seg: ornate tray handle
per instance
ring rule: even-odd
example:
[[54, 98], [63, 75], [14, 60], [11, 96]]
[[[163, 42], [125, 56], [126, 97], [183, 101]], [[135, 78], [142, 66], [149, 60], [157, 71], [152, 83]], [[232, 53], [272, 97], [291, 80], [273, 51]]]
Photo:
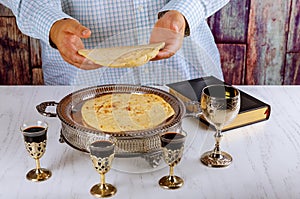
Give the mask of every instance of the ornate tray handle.
[[54, 106], [56, 107], [58, 104], [57, 102], [53, 101], [49, 101], [47, 102], [43, 102], [36, 106], [37, 111], [41, 114], [48, 117], [57, 117], [57, 113], [55, 112], [56, 113], [52, 112], [46, 112], [47, 107]]

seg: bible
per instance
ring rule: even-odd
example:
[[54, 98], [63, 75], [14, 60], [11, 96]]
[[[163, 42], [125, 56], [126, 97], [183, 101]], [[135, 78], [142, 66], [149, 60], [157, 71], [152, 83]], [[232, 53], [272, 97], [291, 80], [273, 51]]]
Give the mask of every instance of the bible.
[[[227, 131], [236, 128], [267, 120], [268, 120], [270, 115], [271, 109], [270, 105], [240, 90], [240, 99], [241, 101], [239, 113], [235, 119], [229, 124], [222, 129], [222, 131]], [[206, 76], [208, 77], [203, 77], [195, 79], [179, 82], [168, 84], [167, 85], [169, 88], [169, 92], [179, 98], [184, 102], [195, 101], [200, 102], [201, 94], [203, 88], [208, 85], [217, 84], [221, 84], [228, 85], [228, 84], [218, 79], [213, 76]], [[200, 116], [200, 121], [209, 126], [209, 123], [205, 120], [203, 116]], [[192, 107], [187, 106], [187, 111], [195, 111]]]

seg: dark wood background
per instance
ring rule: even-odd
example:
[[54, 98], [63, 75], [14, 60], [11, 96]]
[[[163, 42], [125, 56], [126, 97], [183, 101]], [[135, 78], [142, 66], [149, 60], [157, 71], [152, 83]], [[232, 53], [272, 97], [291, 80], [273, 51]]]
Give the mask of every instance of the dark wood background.
[[[245, 84], [252, 85], [300, 85], [300, 0], [231, 0], [228, 5], [207, 20], [213, 32], [220, 51], [222, 64], [225, 80], [229, 83], [237, 85]], [[15, 19], [10, 10], [0, 4], [0, 84], [3, 85], [36, 85], [43, 84], [39, 42], [22, 34], [18, 29], [16, 25]]]

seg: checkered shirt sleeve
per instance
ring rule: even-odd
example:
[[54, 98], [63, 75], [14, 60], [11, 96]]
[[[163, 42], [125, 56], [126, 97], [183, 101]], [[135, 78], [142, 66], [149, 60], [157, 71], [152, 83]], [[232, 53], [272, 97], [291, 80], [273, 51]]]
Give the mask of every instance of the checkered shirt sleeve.
[[58, 20], [65, 18], [70, 18], [70, 16], [62, 12], [60, 1], [54, 0], [48, 0], [50, 1], [42, 0], [5, 0], [0, 2], [2, 4], [10, 8], [16, 17], [18, 26], [21, 31], [25, 34], [30, 36], [41, 40], [44, 42], [49, 44], [49, 35], [50, 29], [54, 23]]

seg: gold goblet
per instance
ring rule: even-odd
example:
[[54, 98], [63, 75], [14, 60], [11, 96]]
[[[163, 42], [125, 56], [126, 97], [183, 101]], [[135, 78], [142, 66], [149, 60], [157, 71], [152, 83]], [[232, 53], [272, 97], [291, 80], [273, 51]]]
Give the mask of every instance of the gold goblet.
[[96, 197], [109, 197], [114, 195], [117, 191], [116, 187], [110, 184], [105, 182], [105, 174], [110, 170], [112, 162], [114, 158], [114, 151], [116, 140], [113, 136], [107, 135], [106, 136], [100, 137], [96, 140], [91, 142], [89, 146], [90, 154], [93, 164], [95, 168], [100, 175], [101, 179], [100, 183], [93, 186], [90, 191], [91, 194]]
[[222, 128], [226, 125], [230, 123], [237, 115], [239, 111], [240, 107], [240, 92], [235, 88], [231, 86], [223, 85], [212, 85], [204, 88], [201, 95], [201, 104], [202, 114], [208, 122], [215, 126], [216, 132], [214, 135], [216, 141], [214, 149], [205, 153], [201, 157], [201, 161], [204, 165], [212, 167], [225, 167], [231, 164], [232, 160], [231, 155], [225, 152], [220, 150], [220, 143], [223, 136], [222, 132]]
[[174, 168], [180, 161], [182, 157], [184, 148], [184, 144], [186, 136], [186, 133], [182, 131], [183, 132], [167, 132], [160, 134], [161, 146], [162, 147], [163, 157], [165, 161], [169, 166], [169, 175], [167, 176], [162, 177], [159, 181], [159, 185], [164, 188], [167, 189], [176, 189], [180, 188], [184, 184], [184, 180], [183, 179], [179, 177], [174, 175]]
[[46, 148], [47, 135], [48, 125], [46, 122], [40, 121], [34, 121], [32, 122], [24, 122], [20, 129], [23, 135], [26, 149], [29, 153], [31, 157], [35, 159], [36, 163], [36, 168], [31, 170], [27, 173], [26, 178], [29, 180], [39, 182], [37, 181], [42, 181], [46, 180], [51, 177], [52, 174], [50, 170], [43, 168], [41, 168], [40, 163], [40, 158], [44, 155]]

